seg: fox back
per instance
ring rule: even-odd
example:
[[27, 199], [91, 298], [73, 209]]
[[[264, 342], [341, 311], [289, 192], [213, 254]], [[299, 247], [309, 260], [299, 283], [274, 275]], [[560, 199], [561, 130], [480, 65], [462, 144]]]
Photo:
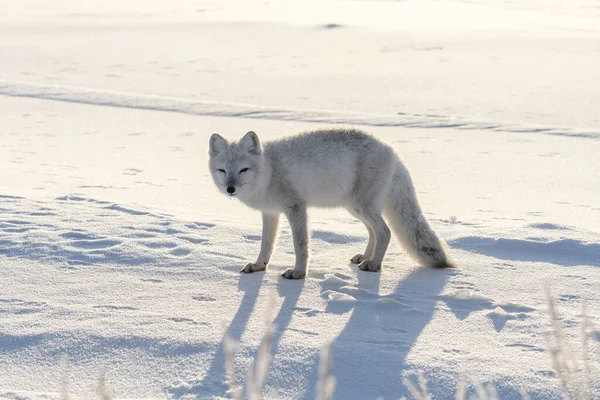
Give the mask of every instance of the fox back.
[[353, 191], [365, 181], [381, 181], [381, 186], [388, 186], [394, 167], [394, 154], [391, 148], [369, 135], [361, 131], [336, 129], [332, 130], [310, 132], [275, 141], [267, 142], [262, 147], [255, 132], [249, 132], [238, 142], [229, 143], [218, 135], [211, 138], [210, 165], [211, 173], [216, 184], [223, 193], [237, 197], [249, 206], [263, 210], [276, 206], [277, 198], [283, 196], [290, 196], [311, 206], [326, 207], [336, 207], [345, 206]]

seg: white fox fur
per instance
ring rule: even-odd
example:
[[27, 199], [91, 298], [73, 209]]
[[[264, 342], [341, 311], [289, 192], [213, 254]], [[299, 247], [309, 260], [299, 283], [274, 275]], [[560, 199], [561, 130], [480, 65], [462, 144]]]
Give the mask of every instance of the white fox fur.
[[353, 129], [330, 129], [310, 132], [261, 144], [257, 135], [250, 130], [239, 142], [229, 142], [216, 133], [211, 136], [209, 146], [209, 167], [215, 183], [224, 194], [236, 197], [245, 204], [262, 212], [263, 224], [261, 251], [256, 261], [245, 266], [241, 272], [265, 271], [273, 251], [280, 215], [285, 214], [291, 226], [296, 257], [295, 267], [282, 273], [283, 278], [302, 279], [307, 272], [309, 235], [307, 224], [307, 206], [343, 207], [365, 224], [369, 234], [368, 244], [363, 254], [358, 254], [351, 259], [363, 271], [379, 271], [390, 240], [390, 231], [382, 215], [387, 219], [398, 238], [410, 255], [426, 266], [442, 268], [451, 266], [442, 244], [422, 214], [409, 173], [392, 148], [367, 133]]

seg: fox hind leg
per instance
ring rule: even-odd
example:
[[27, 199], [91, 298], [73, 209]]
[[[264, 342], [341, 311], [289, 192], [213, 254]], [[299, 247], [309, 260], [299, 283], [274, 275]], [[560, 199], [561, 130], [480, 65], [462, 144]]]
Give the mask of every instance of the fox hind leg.
[[366, 259], [372, 259], [373, 252], [375, 245], [375, 236], [372, 229], [368, 224], [363, 221], [364, 224], [367, 229], [369, 236], [368, 244], [363, 254], [357, 254], [350, 259], [351, 263], [355, 264], [359, 264]]
[[360, 254], [352, 258], [351, 262], [360, 261], [358, 268], [364, 271], [371, 271], [375, 272], [381, 270], [381, 265], [391, 238], [391, 233], [389, 228], [383, 218], [380, 212], [371, 211], [359, 204], [355, 204], [355, 206], [349, 211], [362, 221], [366, 225], [369, 232], [369, 243], [366, 250], [361, 259]]

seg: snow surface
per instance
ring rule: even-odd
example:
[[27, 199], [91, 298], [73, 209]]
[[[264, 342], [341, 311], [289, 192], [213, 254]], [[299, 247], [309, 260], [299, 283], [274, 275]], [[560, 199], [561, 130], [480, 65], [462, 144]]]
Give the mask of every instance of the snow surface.
[[[409, 395], [401, 380], [423, 371], [435, 399], [453, 398], [462, 367], [469, 382], [492, 382], [505, 399], [519, 398], [523, 388], [534, 398], [562, 398], [545, 346], [549, 323], [543, 286], [547, 282], [556, 298], [572, 343], [580, 343], [581, 300], [587, 298], [589, 314], [598, 329], [600, 306], [600, 11], [597, 1], [304, 1], [141, 1], [7, 0], [0, 7], [0, 264], [4, 283], [0, 292], [0, 399], [54, 399], [60, 396], [61, 374], [68, 376], [68, 392], [76, 399], [92, 398], [101, 373], [117, 398], [227, 398], [223, 346], [225, 329], [240, 342], [235, 360], [239, 382], [243, 380], [265, 332], [269, 298], [275, 296], [273, 360], [264, 398], [314, 398], [320, 347], [333, 341], [333, 373], [337, 380], [335, 399], [394, 399]], [[252, 128], [264, 140], [332, 124], [358, 125], [394, 145], [411, 172], [424, 210], [438, 234], [448, 242], [457, 270], [420, 269], [393, 241], [380, 274], [360, 271], [347, 260], [366, 246], [366, 232], [360, 223], [341, 210], [311, 210], [312, 257], [307, 280], [290, 282], [277, 276], [295, 260], [289, 227], [283, 222], [275, 256], [268, 272], [240, 276], [239, 269], [257, 256], [260, 240], [260, 215], [217, 193], [207, 170], [207, 142], [211, 132], [237, 138]], [[591, 361], [598, 369], [598, 330], [592, 333]], [[66, 372], [59, 367], [61, 355], [68, 356]], [[598, 374], [591, 383], [600, 392]]]

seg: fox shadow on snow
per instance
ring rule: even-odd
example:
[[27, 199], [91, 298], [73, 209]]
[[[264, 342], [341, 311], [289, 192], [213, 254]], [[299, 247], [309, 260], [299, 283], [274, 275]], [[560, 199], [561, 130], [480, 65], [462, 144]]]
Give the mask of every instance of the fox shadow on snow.
[[[209, 368], [202, 379], [191, 386], [172, 388], [168, 393], [177, 398], [187, 395], [208, 396], [227, 395], [230, 389], [227, 378], [225, 362], [224, 336], [215, 352]], [[238, 283], [238, 289], [244, 292], [240, 305], [227, 330], [227, 334], [237, 343], [241, 343], [241, 338], [247, 328], [248, 322], [254, 310], [256, 302], [266, 275], [265, 273], [254, 273], [252, 274], [241, 274]], [[271, 347], [271, 356], [276, 354], [281, 338], [291, 321], [293, 314], [293, 310], [296, 306], [304, 285], [304, 280], [298, 280], [292, 281], [281, 278], [277, 283], [278, 295], [285, 298], [272, 323], [276, 327]], [[238, 385], [245, 385], [245, 375], [248, 366], [236, 365], [236, 378]], [[258, 352], [258, 346], [252, 350], [251, 358], [255, 358]], [[239, 346], [237, 351], [244, 352], [244, 346]], [[261, 338], [265, 331], [258, 334]]]
[[[188, 395], [216, 395], [218, 392], [225, 395], [229, 389], [226, 373], [225, 362], [225, 336], [224, 336], [215, 352], [211, 363], [207, 371], [202, 379], [194, 384], [171, 388], [167, 391], [175, 398], [179, 398]], [[258, 274], [248, 274], [245, 279], [238, 280], [238, 289], [244, 293], [237, 311], [228, 327], [226, 332], [232, 340], [239, 343], [252, 313], [259, 293], [264, 280], [265, 274]]]
[[578, 266], [583, 265], [600, 266], [600, 243], [589, 243], [567, 238], [553, 241], [525, 240], [503, 238], [473, 237], [462, 237], [449, 242], [452, 247], [474, 252], [485, 255], [506, 260], [550, 263], [567, 266]]
[[[420, 335], [432, 319], [435, 312], [438, 298], [450, 276], [456, 273], [452, 270], [437, 270], [426, 268], [416, 268], [397, 284], [393, 292], [384, 296], [379, 295], [380, 273], [359, 271], [354, 265], [358, 279], [357, 290], [353, 288], [351, 292], [346, 292], [356, 298], [356, 302], [335, 304], [327, 311], [334, 312], [346, 312], [351, 309], [352, 314], [344, 328], [333, 342], [333, 375], [336, 379], [336, 388], [334, 397], [338, 399], [355, 398], [397, 398], [410, 395], [402, 383], [402, 372], [407, 369], [406, 358]], [[304, 399], [315, 398], [315, 386], [310, 384], [303, 396]], [[315, 356], [313, 375], [309, 382], [317, 382], [319, 356]], [[383, 273], [392, 273], [395, 271], [384, 268]], [[344, 286], [339, 291], [344, 293]]]
[[[391, 295], [379, 296], [380, 273], [365, 272], [353, 267], [358, 276], [358, 292], [351, 293], [357, 297], [357, 302], [331, 304], [326, 311], [339, 314], [351, 311], [352, 315], [343, 329], [333, 343], [333, 374], [337, 380], [335, 398], [397, 398], [401, 395], [409, 395], [402, 383], [402, 372], [407, 368], [406, 357], [422, 332], [432, 319], [438, 297], [450, 276], [455, 273], [451, 270], [436, 270], [425, 268], [416, 268], [404, 279], [399, 282]], [[204, 396], [227, 395], [229, 390], [226, 374], [224, 343], [223, 339], [215, 352], [209, 368], [201, 380], [192, 385], [169, 389], [170, 394], [176, 398], [188, 395]], [[245, 293], [239, 307], [228, 328], [229, 336], [238, 343], [246, 329], [265, 277], [264, 273], [242, 274], [237, 287]], [[273, 321], [276, 329], [271, 348], [272, 357], [276, 356], [282, 335], [289, 326], [304, 285], [304, 280], [292, 281], [280, 279], [277, 284], [279, 295], [285, 299]], [[315, 399], [315, 386], [318, 380], [319, 354], [316, 353], [306, 375], [306, 385], [302, 399]], [[245, 382], [246, 365], [242, 369], [238, 364], [236, 376], [239, 384]], [[339, 291], [343, 293], [346, 285], [340, 283]], [[255, 357], [259, 348], [255, 348], [250, 356]]]

